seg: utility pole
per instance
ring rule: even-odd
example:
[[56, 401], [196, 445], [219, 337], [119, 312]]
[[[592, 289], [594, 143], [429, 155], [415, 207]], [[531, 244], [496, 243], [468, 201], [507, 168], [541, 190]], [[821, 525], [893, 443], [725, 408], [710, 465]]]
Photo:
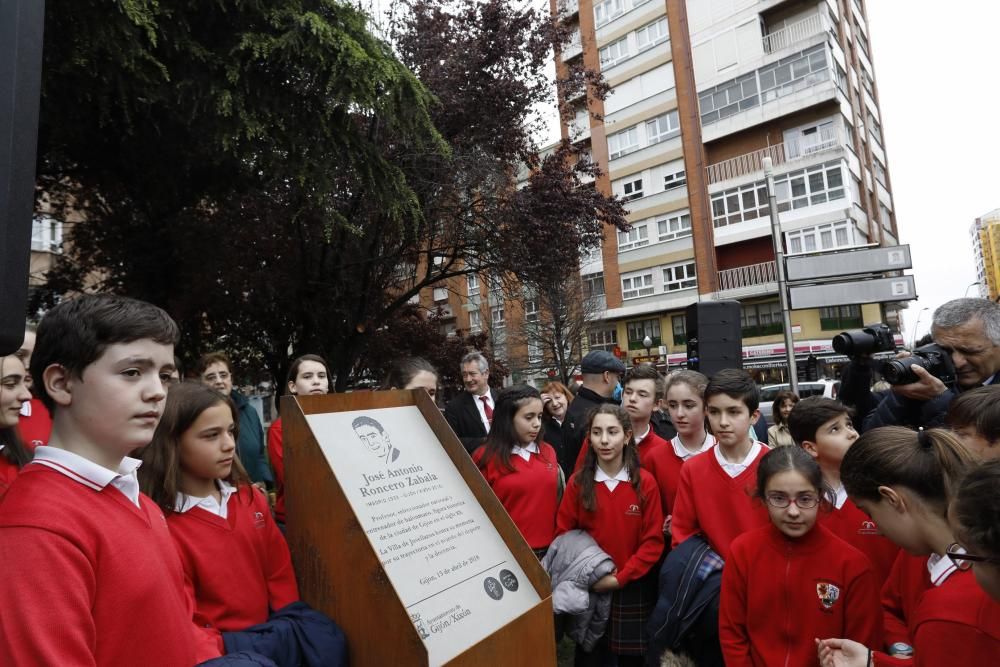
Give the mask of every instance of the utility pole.
[[772, 158], [764, 156], [763, 160], [771, 221], [772, 240], [775, 258], [779, 296], [782, 313], [784, 337], [790, 389], [797, 394], [798, 390], [798, 383], [793, 336], [791, 327], [789, 297], [787, 288], [782, 237], [776, 199]]

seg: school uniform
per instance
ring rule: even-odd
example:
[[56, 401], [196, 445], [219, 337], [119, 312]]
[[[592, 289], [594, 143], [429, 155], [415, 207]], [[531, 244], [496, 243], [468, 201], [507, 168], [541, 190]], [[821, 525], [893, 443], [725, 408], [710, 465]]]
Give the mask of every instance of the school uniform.
[[704, 453], [687, 460], [681, 469], [680, 480], [673, 507], [671, 531], [673, 548], [693, 535], [701, 532], [713, 548], [724, 560], [728, 559], [730, 545], [734, 539], [743, 533], [769, 523], [768, 515], [763, 503], [753, 498], [759, 461], [770, 449], [760, 442], [754, 442], [744, 460], [739, 463], [728, 463], [722, 456], [719, 445]]
[[768, 667], [776, 665], [819, 666], [815, 638], [840, 637], [854, 640], [868, 646], [882, 646], [881, 614], [876, 577], [867, 558], [859, 551], [818, 524], [800, 539], [790, 540], [772, 524], [746, 533], [733, 540], [723, 573], [719, 618], [720, 640], [727, 667]]
[[[0, 499], [2, 499], [20, 471], [19, 467], [0, 453]], [[5, 445], [0, 445], [0, 451], [1, 453]]]
[[673, 437], [668, 443], [669, 447], [658, 447], [651, 450], [642, 462], [643, 467], [653, 475], [657, 482], [661, 498], [661, 504], [664, 516], [671, 514], [680, 480], [681, 467], [685, 461], [714, 447], [717, 442], [713, 435], [707, 433], [704, 440], [697, 452], [692, 452], [686, 449], [681, 442], [680, 436]]
[[[650, 424], [645, 434], [635, 434], [637, 452], [640, 463], [643, 467], [646, 467], [646, 461], [652, 452], [667, 446], [667, 442], [658, 436]], [[591, 445], [589, 441], [589, 437], [586, 437], [578, 453], [573, 472], [576, 473], [582, 468], [586, 455], [587, 451], [591, 449]]]
[[194, 620], [198, 626], [222, 632], [241, 631], [267, 620], [270, 613], [300, 599], [288, 547], [271, 515], [266, 498], [257, 488], [243, 487], [238, 491], [231, 485], [220, 481], [221, 503], [212, 498], [200, 498], [178, 494], [176, 510], [167, 517], [171, 535], [181, 556], [186, 582], [192, 591], [195, 602]]
[[820, 510], [818, 522], [833, 533], [866, 555], [870, 560], [880, 587], [885, 583], [900, 551], [899, 547], [880, 533], [875, 523], [849, 499], [842, 486], [836, 493], [833, 507], [828, 511]]
[[274, 478], [276, 498], [273, 511], [276, 520], [281, 523], [285, 523], [284, 475], [283, 452], [283, 434], [281, 418], [280, 417], [272, 422], [267, 433], [267, 452]]
[[[505, 470], [499, 461], [494, 460], [479, 469], [531, 548], [537, 551], [547, 548], [554, 538], [556, 513], [558, 508], [558, 459], [554, 448], [544, 442], [540, 445], [532, 443], [526, 447], [514, 446], [509, 461], [514, 470]], [[480, 447], [472, 456], [477, 466], [481, 463], [486, 451], [485, 447]]]
[[932, 586], [924, 592], [908, 623], [913, 639], [913, 659], [904, 660], [879, 652], [873, 654], [874, 666], [939, 667], [943, 665], [992, 665], [1000, 661], [1000, 604], [988, 597], [978, 585], [972, 571], [957, 571], [947, 557], [936, 560], [934, 556], [928, 564]]
[[32, 397], [29, 401], [22, 404], [19, 421], [17, 426], [21, 439], [30, 454], [38, 447], [47, 445], [49, 440], [52, 428], [52, 420], [48, 410], [40, 399]]
[[662, 514], [655, 479], [646, 471], [640, 469], [639, 495], [629, 482], [628, 470], [624, 468], [611, 478], [599, 466], [595, 473], [595, 512], [589, 512], [582, 505], [577, 475], [568, 483], [557, 517], [557, 535], [573, 529], [581, 529], [591, 535], [604, 552], [611, 556], [617, 569], [616, 576], [621, 588], [613, 593], [611, 613], [606, 639], [608, 650], [619, 655], [642, 655], [645, 650], [644, 625], [656, 602], [656, 566], [663, 551]]
[[191, 621], [191, 607], [185, 595], [183, 572], [161, 510], [140, 491], [135, 472], [141, 462], [125, 456], [116, 472], [65, 450], [43, 446], [37, 448], [34, 461], [24, 468], [0, 505], [0, 559], [5, 573], [0, 578], [0, 597], [8, 613], [0, 614], [0, 640], [6, 665], [74, 665], [184, 667], [221, 655], [221, 640], [199, 632]]

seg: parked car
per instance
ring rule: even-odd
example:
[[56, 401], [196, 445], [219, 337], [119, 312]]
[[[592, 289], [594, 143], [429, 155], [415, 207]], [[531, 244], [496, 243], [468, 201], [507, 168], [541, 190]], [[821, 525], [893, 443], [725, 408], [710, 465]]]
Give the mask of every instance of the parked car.
[[[822, 396], [836, 399], [839, 393], [840, 381], [822, 379], [822, 380], [802, 382], [798, 383], [798, 394], [800, 399], [812, 396]], [[775, 384], [763, 386], [760, 391], [760, 411], [769, 428], [773, 424], [772, 407], [776, 396], [779, 392], [789, 390], [791, 385], [787, 384]]]

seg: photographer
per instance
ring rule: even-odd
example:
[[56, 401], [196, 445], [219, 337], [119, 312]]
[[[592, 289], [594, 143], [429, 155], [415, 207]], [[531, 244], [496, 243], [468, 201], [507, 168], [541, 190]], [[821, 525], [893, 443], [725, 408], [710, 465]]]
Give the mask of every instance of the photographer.
[[[959, 298], [948, 302], [934, 311], [931, 333], [935, 344], [949, 356], [954, 368], [954, 384], [950, 387], [919, 363], [912, 363], [904, 357], [902, 363], [895, 362], [897, 366], [905, 366], [918, 380], [903, 384], [895, 384], [892, 389], [864, 419], [863, 430], [889, 425], [904, 425], [927, 428], [944, 425], [947, 408], [958, 392], [1000, 381], [1000, 305], [985, 299], [971, 298]], [[933, 363], [936, 351], [932, 350], [923, 358]], [[923, 348], [917, 348], [915, 356], [920, 357]]]

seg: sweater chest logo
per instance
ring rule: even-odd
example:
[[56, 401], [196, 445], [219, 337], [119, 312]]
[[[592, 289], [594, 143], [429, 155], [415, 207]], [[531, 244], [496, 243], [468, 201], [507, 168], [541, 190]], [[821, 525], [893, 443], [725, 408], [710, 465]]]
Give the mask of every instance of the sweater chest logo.
[[266, 525], [263, 512], [258, 511], [254, 511], [254, 525], [255, 529], [264, 529]]
[[628, 506], [625, 513], [626, 516], [640, 516], [641, 512], [638, 504], [633, 503]]
[[841, 591], [839, 587], [830, 582], [821, 581], [816, 583], [816, 591], [820, 602], [825, 610], [831, 610], [840, 597]]
[[868, 520], [863, 520], [858, 531], [858, 535], [872, 536], [876, 536], [881, 534], [875, 522]]

